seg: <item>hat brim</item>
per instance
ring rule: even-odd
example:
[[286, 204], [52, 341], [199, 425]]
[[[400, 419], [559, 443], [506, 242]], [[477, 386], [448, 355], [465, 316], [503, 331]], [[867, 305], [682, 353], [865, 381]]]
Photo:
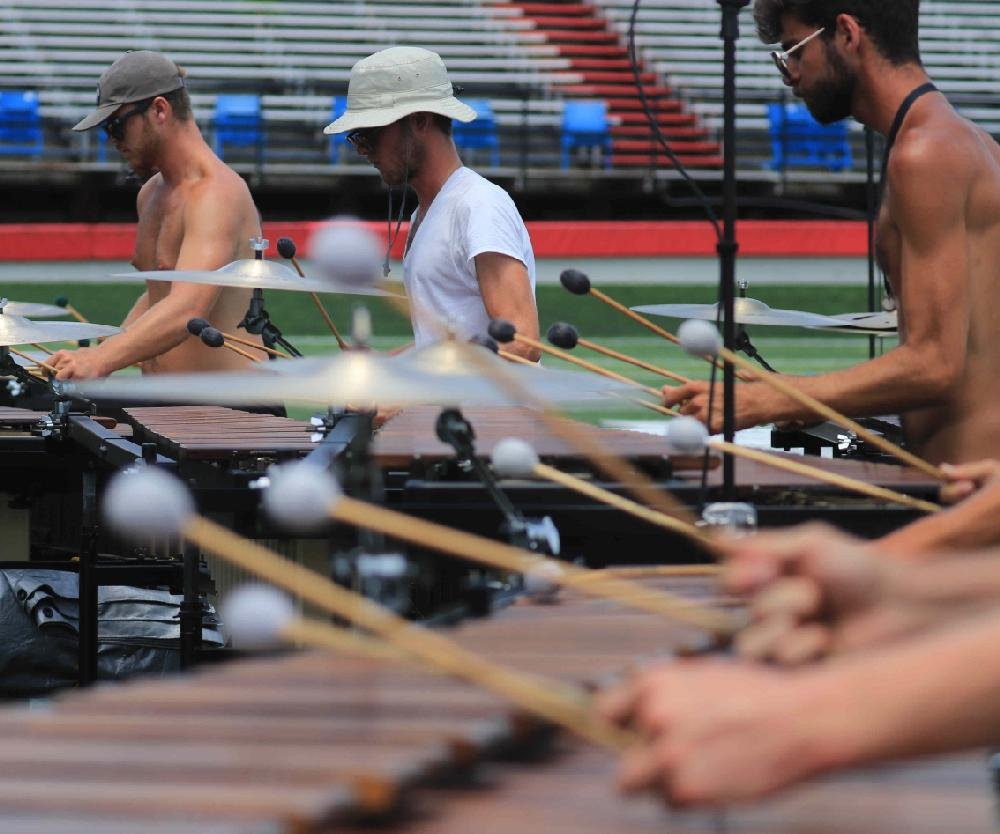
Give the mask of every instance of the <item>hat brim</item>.
[[473, 121], [477, 116], [476, 111], [453, 96], [447, 98], [424, 102], [414, 101], [389, 107], [370, 108], [359, 110], [348, 109], [343, 115], [324, 128], [324, 134], [338, 134], [360, 129], [386, 126], [413, 113], [428, 112], [439, 114], [465, 123]]
[[75, 131], [86, 131], [98, 126], [107, 119], [120, 107], [122, 103], [109, 102], [98, 107], [71, 129]]

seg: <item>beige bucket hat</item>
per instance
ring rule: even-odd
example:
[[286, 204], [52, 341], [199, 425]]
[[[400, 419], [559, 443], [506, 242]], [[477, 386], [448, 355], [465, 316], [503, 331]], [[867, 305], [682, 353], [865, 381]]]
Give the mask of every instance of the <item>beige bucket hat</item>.
[[437, 53], [418, 47], [393, 47], [373, 54], [357, 62], [352, 68], [348, 87], [347, 108], [344, 114], [324, 129], [325, 134], [342, 133], [364, 128], [385, 126], [415, 112], [431, 112], [464, 122], [470, 122], [476, 118], [475, 110], [455, 98], [444, 62]]

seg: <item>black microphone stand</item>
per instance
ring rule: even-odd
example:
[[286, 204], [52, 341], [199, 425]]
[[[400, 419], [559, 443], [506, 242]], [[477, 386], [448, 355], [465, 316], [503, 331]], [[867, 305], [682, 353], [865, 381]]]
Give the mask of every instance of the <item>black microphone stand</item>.
[[[734, 313], [735, 301], [735, 270], [738, 247], [735, 228], [737, 216], [736, 151], [736, 44], [739, 37], [739, 13], [751, 0], [717, 0], [722, 12], [721, 37], [724, 49], [723, 78], [723, 99], [724, 105], [723, 128], [724, 157], [723, 178], [723, 201], [724, 213], [723, 236], [717, 245], [720, 261], [720, 292], [723, 308], [723, 343], [730, 351], [736, 348]], [[733, 442], [735, 433], [735, 370], [733, 364], [726, 362], [723, 371], [724, 401], [724, 437], [727, 442]], [[723, 500], [733, 500], [735, 496], [735, 462], [732, 455], [726, 453], [723, 458]]]

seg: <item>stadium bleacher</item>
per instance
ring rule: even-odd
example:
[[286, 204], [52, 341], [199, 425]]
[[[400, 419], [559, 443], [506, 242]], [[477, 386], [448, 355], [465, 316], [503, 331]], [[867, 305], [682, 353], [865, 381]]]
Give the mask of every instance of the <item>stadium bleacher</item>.
[[[0, 90], [37, 92], [45, 134], [43, 158], [97, 166], [99, 143], [73, 135], [69, 127], [91, 106], [97, 75], [127, 48], [163, 50], [189, 71], [196, 116], [210, 135], [218, 94], [260, 95], [268, 161], [357, 168], [350, 152], [331, 160], [330, 141], [321, 135], [335, 96], [344, 95], [352, 63], [377, 49], [403, 44], [424, 45], [441, 53], [464, 96], [487, 101], [496, 121], [498, 146], [469, 151], [484, 168], [561, 168], [563, 110], [568, 100], [604, 101], [612, 143], [610, 172], [605, 170], [607, 160], [585, 148], [571, 155], [570, 166], [588, 166], [596, 177], [628, 169], [652, 169], [665, 163], [640, 106], [626, 49], [626, 34], [634, 0], [501, 0], [356, 0], [334, 4], [312, 0], [218, 0], [210, 5], [191, 0], [0, 0]], [[721, 164], [721, 46], [718, 37], [720, 11], [716, 0], [642, 0], [636, 36], [642, 82], [664, 137], [686, 165], [713, 171]], [[991, 25], [1000, 9], [1000, 0], [923, 3], [922, 46], [929, 71], [959, 109], [994, 133], [1000, 133], [1000, 52]], [[767, 105], [791, 100], [744, 13], [738, 68], [741, 167], [752, 172], [771, 171]], [[860, 127], [849, 125], [856, 166], [863, 160]]]

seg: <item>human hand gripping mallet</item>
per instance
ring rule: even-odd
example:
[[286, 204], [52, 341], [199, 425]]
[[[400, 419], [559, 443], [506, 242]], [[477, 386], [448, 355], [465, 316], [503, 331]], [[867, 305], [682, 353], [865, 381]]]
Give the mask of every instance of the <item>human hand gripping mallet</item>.
[[[444, 672], [502, 695], [525, 710], [560, 725], [601, 746], [620, 751], [634, 742], [633, 736], [595, 715], [589, 693], [577, 687], [520, 672], [487, 660], [440, 635], [410, 623], [389, 610], [196, 514], [193, 500], [178, 479], [156, 468], [144, 467], [114, 476], [104, 495], [104, 514], [110, 525], [123, 534], [140, 539], [158, 536], [183, 538], [330, 613], [377, 634], [398, 649]], [[287, 609], [267, 612], [264, 629], [273, 629], [289, 640], [326, 644], [323, 635], [335, 626], [287, 619]], [[295, 495], [292, 515], [301, 518], [311, 512], [327, 515], [332, 497], [320, 491], [313, 480], [305, 509], [300, 493]]]
[[707, 321], [689, 320], [682, 324], [678, 331], [682, 345], [689, 354], [708, 358], [717, 356], [753, 375], [753, 378], [769, 386], [828, 420], [850, 429], [867, 442], [906, 463], [941, 481], [948, 481], [947, 476], [942, 470], [866, 429], [855, 421], [800, 390], [779, 375], [755, 367], [751, 361], [723, 347], [716, 327]]

